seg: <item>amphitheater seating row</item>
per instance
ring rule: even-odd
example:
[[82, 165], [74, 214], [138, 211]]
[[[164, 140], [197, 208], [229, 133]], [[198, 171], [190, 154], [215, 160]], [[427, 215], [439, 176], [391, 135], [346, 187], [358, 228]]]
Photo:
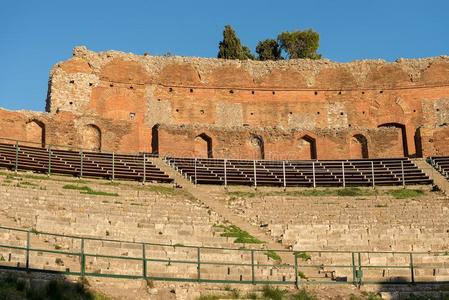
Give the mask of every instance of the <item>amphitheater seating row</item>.
[[129, 155], [94, 152], [84, 152], [65, 150], [42, 148], [0, 143], [0, 167], [11, 169], [15, 169], [17, 164], [17, 170], [26, 170], [44, 173], [50, 173], [63, 174], [84, 177], [95, 177], [111, 179], [119, 179], [144, 181], [166, 182], [168, 183], [174, 181], [148, 160], [144, 161], [143, 154], [133, 155]]
[[429, 161], [434, 167], [436, 169], [445, 177], [449, 180], [449, 156], [442, 156], [438, 157], [429, 157]]
[[166, 161], [172, 166], [193, 182], [200, 184], [265, 186], [357, 186], [431, 184], [432, 180], [428, 176], [415, 166], [413, 162], [406, 158], [388, 159], [321, 161], [298, 161], [290, 160], [286, 161], [250, 160], [234, 160], [195, 158], [184, 158], [166, 157]]

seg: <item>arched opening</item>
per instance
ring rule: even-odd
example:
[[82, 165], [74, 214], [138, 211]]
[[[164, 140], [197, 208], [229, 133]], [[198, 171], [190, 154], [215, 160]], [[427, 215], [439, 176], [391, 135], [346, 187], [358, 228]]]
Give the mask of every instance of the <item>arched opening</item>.
[[423, 156], [422, 144], [421, 133], [421, 127], [419, 127], [415, 130], [414, 139], [416, 150], [416, 152], [415, 157], [420, 158], [424, 157]]
[[264, 142], [261, 136], [256, 135], [252, 135], [250, 139], [250, 143], [253, 148], [254, 155], [253, 156], [254, 159], [263, 159], [265, 158], [264, 149]]
[[316, 139], [308, 135], [304, 135], [303, 137], [299, 139], [298, 147], [299, 151], [299, 158], [302, 159], [317, 159]]
[[35, 147], [39, 145], [40, 146], [45, 147], [45, 124], [37, 120], [32, 120], [27, 123], [26, 124], [25, 129], [26, 137], [26, 141], [33, 143], [34, 148]]
[[355, 159], [362, 158], [367, 158], [369, 157], [368, 150], [368, 142], [365, 136], [361, 134], [355, 134], [352, 138], [350, 142], [350, 157]]
[[159, 130], [160, 124], [157, 124], [152, 127], [151, 140], [151, 145], [152, 153], [155, 154], [159, 154]]
[[208, 158], [212, 158], [213, 156], [212, 138], [207, 135], [208, 134], [202, 133], [195, 138], [194, 145], [194, 156], [197, 157]]
[[92, 150], [97, 150], [97, 151], [101, 150], [101, 130], [95, 125], [92, 124], [85, 126], [83, 131], [82, 134], [82, 147], [83, 149]]
[[396, 128], [398, 129], [400, 134], [399, 135], [397, 145], [398, 148], [402, 148], [402, 151], [401, 151], [404, 157], [408, 157], [409, 154], [408, 149], [407, 137], [406, 133], [406, 129], [404, 124], [396, 123], [385, 123], [380, 125], [379, 124], [378, 128], [384, 127], [389, 128]]

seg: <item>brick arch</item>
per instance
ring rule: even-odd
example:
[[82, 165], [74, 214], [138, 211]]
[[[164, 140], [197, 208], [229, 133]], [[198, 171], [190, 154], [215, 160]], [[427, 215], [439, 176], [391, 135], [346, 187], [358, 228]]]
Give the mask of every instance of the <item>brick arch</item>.
[[34, 144], [38, 144], [43, 147], [45, 147], [46, 142], [45, 137], [46, 128], [45, 124], [41, 121], [36, 119], [32, 119], [25, 123], [25, 129], [26, 141], [30, 142]]
[[212, 158], [213, 156], [213, 149], [212, 138], [208, 135], [205, 133], [201, 133], [195, 137], [194, 144], [194, 157]]
[[303, 134], [300, 139], [299, 137], [298, 143], [299, 153], [299, 157], [302, 159], [317, 159], [317, 153], [316, 138], [308, 134]]
[[363, 158], [369, 158], [368, 140], [367, 137], [362, 134], [358, 133], [354, 134], [353, 134], [350, 140], [350, 158], [356, 159]]
[[406, 115], [412, 111], [409, 106], [399, 96], [393, 100], [389, 98], [373, 100], [370, 106], [370, 113], [374, 118], [377, 122], [377, 124], [389, 124], [398, 123], [400, 124], [405, 123]]
[[402, 148], [402, 152], [404, 157], [408, 157], [409, 155], [407, 138], [406, 127], [403, 123], [389, 122], [391, 123], [385, 123], [378, 125], [378, 128], [385, 127], [396, 128], [401, 131], [400, 132], [400, 142], [398, 139], [397, 145], [393, 145], [393, 146], [400, 147]]
[[102, 144], [102, 136], [101, 129], [96, 125], [93, 124], [89, 124], [83, 127], [82, 136], [82, 147], [83, 149], [92, 150], [101, 150]]
[[265, 152], [264, 141], [261, 135], [252, 134], [250, 137], [249, 142], [253, 149], [253, 153], [254, 153], [253, 157], [256, 159], [265, 159]]

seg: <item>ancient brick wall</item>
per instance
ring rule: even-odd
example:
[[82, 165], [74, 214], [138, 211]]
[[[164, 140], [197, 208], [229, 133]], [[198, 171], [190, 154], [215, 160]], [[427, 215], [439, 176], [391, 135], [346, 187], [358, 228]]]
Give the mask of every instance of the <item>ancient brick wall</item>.
[[[449, 154], [445, 141], [449, 135], [449, 57], [441, 57], [413, 60], [399, 60], [393, 63], [381, 61], [360, 61], [349, 63], [337, 63], [325, 60], [294, 60], [274, 62], [240, 61], [198, 58], [141, 56], [113, 51], [98, 53], [80, 47], [74, 49], [74, 57], [55, 65], [51, 73], [46, 113], [15, 112], [1, 111], [2, 115], [15, 116], [12, 121], [0, 120], [0, 135], [46, 143], [64, 144], [102, 150], [127, 152], [152, 151], [165, 155], [281, 159], [322, 159], [409, 156]], [[39, 137], [41, 127], [43, 136]]]

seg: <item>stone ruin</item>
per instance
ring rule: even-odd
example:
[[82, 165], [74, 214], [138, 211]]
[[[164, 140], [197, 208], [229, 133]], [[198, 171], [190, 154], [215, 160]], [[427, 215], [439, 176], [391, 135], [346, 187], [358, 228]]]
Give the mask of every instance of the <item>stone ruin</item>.
[[46, 112], [12, 111], [0, 110], [0, 137], [33, 142], [39, 145], [63, 145], [74, 148], [132, 153], [137, 152], [149, 152], [175, 156], [258, 159], [334, 159], [392, 157], [420, 157], [449, 154], [449, 56], [420, 59], [401, 59], [393, 63], [377, 60], [338, 63], [327, 60], [244, 61], [209, 58], [144, 56], [113, 51], [95, 53], [83, 47], [75, 47], [71, 59], [55, 64], [50, 73]]

